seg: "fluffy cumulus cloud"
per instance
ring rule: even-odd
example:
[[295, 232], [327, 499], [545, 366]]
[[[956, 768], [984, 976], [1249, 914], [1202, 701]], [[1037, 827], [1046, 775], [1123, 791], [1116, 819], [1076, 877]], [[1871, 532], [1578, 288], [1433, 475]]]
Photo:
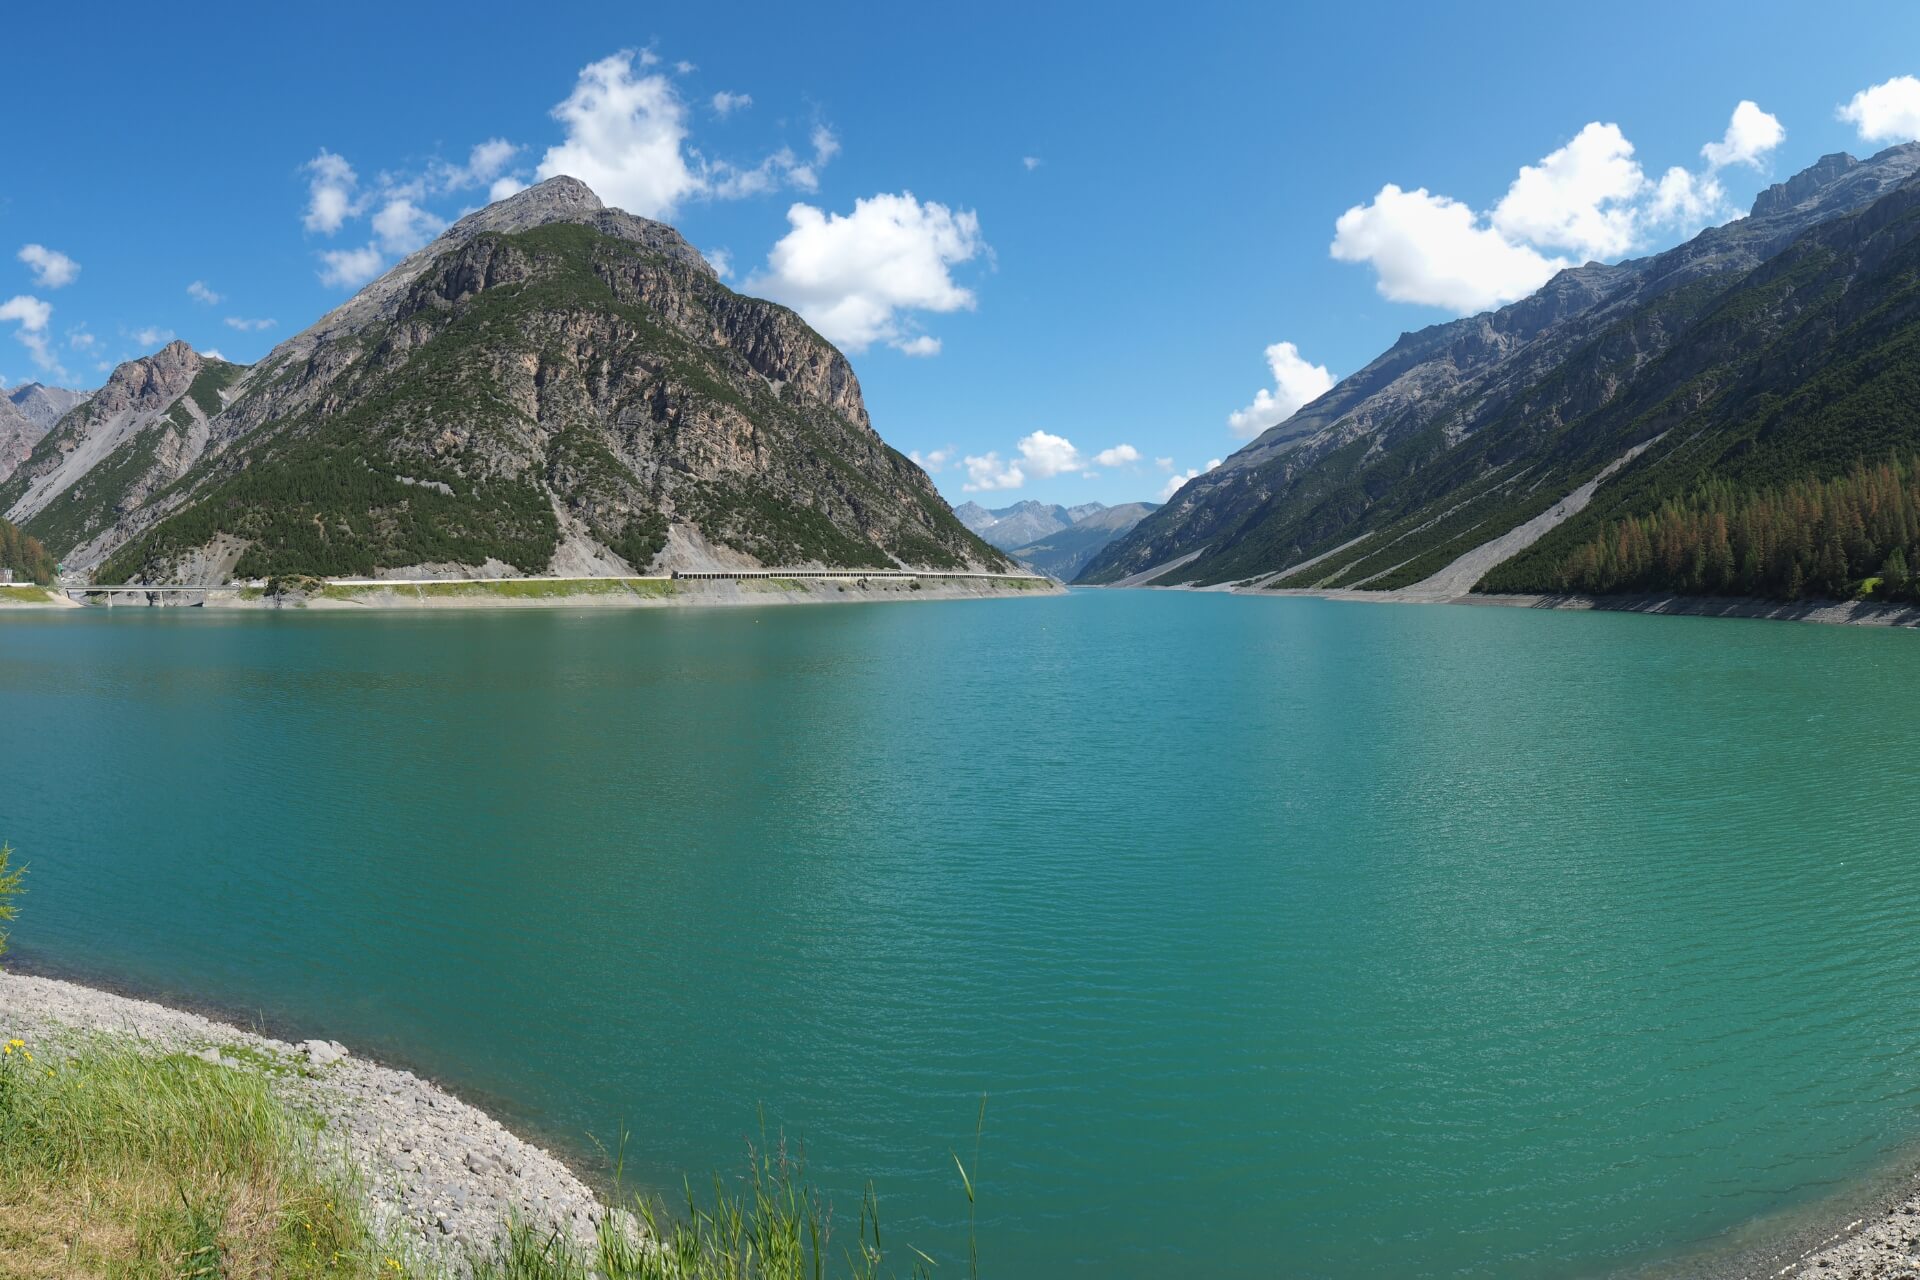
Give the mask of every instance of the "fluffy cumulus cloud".
[[1378, 292], [1389, 300], [1427, 305], [1467, 314], [1514, 300], [1538, 288], [1561, 264], [1530, 247], [1514, 243], [1489, 226], [1464, 203], [1420, 189], [1407, 191], [1389, 182], [1368, 204], [1351, 208], [1338, 218], [1331, 253], [1336, 260], [1373, 266]]
[[172, 341], [176, 336], [173, 330], [155, 326], [148, 326], [135, 331], [131, 336], [136, 344], [144, 348], [158, 348]]
[[[1183, 474], [1177, 473], [1170, 475], [1157, 496], [1157, 500], [1162, 503], [1170, 501], [1183, 485], [1195, 478], [1220, 466], [1221, 460], [1217, 458], [1208, 461], [1205, 467], [1190, 469]], [[1171, 465], [1171, 459], [1156, 461], [1164, 461]]]
[[224, 323], [229, 327], [241, 332], [260, 332], [275, 327], [277, 321], [270, 318], [249, 318], [228, 316], [224, 318]]
[[1337, 221], [1330, 253], [1338, 260], [1371, 265], [1382, 296], [1466, 314], [1504, 304], [1533, 292], [1558, 270], [1585, 260], [1616, 258], [1644, 246], [1655, 229], [1690, 231], [1729, 211], [1717, 172], [1734, 163], [1760, 168], [1786, 135], [1779, 121], [1750, 100], [1740, 102], [1721, 140], [1703, 146], [1704, 171], [1671, 168], [1656, 182], [1645, 176], [1632, 145], [1616, 124], [1593, 122], [1536, 164], [1523, 165], [1500, 202], [1484, 214], [1453, 198], [1387, 183], [1370, 202], [1350, 208]]
[[53, 309], [47, 302], [31, 295], [17, 295], [0, 304], [0, 323], [11, 323], [16, 326], [14, 336], [27, 350], [31, 359], [40, 369], [64, 379], [66, 375], [52, 349], [47, 331]]
[[[683, 148], [688, 132], [686, 107], [666, 74], [638, 71], [634, 52], [622, 52], [590, 64], [580, 72], [573, 92], [551, 112], [565, 129], [565, 141], [547, 150], [537, 169], [539, 180], [565, 174], [585, 182], [608, 203], [646, 217], [664, 217], [704, 186]], [[651, 65], [642, 55], [641, 66]]]
[[[969, 492], [1020, 489], [1028, 478], [1043, 480], [1075, 472], [1090, 476], [1097, 474], [1095, 467], [1113, 468], [1133, 465], [1143, 456], [1133, 445], [1123, 443], [1099, 451], [1088, 459], [1068, 438], [1038, 429], [1017, 441], [1017, 458], [1003, 459], [997, 451], [961, 459], [968, 475], [962, 489]], [[951, 447], [928, 456], [942, 465], [952, 456]]]
[[1736, 107], [1722, 141], [1705, 143], [1701, 153], [1713, 170], [1739, 164], [1761, 169], [1767, 156], [1785, 140], [1785, 130], [1778, 118], [1763, 110], [1752, 100], [1744, 100]]
[[35, 243], [23, 245], [17, 254], [18, 260], [27, 265], [37, 285], [50, 289], [63, 287], [77, 279], [81, 269], [80, 265], [66, 254]]
[[788, 209], [789, 230], [771, 249], [766, 266], [747, 281], [747, 288], [796, 308], [825, 338], [858, 352], [882, 342], [919, 355], [932, 353], [911, 330], [910, 311], [945, 313], [974, 308], [975, 294], [953, 279], [952, 268], [984, 252], [977, 214], [933, 202], [923, 203], [909, 192], [858, 199], [851, 214], [831, 213], [800, 202]]
[[[668, 218], [690, 200], [743, 198], [783, 190], [817, 191], [821, 172], [842, 147], [830, 126], [817, 122], [810, 127], [804, 150], [782, 145], [755, 162], [708, 158], [691, 144], [689, 107], [656, 51], [628, 49], [582, 67], [569, 94], [550, 111], [563, 137], [533, 160], [524, 145], [496, 136], [474, 145], [460, 162], [437, 159], [410, 173], [380, 173], [365, 180], [346, 157], [323, 147], [301, 168], [308, 190], [301, 222], [308, 233], [331, 238], [365, 220], [365, 243], [358, 247], [321, 249], [316, 255], [320, 280], [335, 287], [355, 288], [378, 275], [392, 261], [422, 247], [447, 226], [450, 218], [435, 211], [438, 200], [484, 189], [490, 202], [507, 199], [534, 181], [567, 174], [588, 184], [606, 203], [647, 217]], [[728, 91], [710, 98], [715, 115], [727, 117], [751, 105], [751, 95]], [[932, 354], [938, 346], [919, 343], [913, 354]], [[692, 68], [682, 61], [680, 75]]]
[[342, 157], [323, 148], [303, 168], [309, 175], [309, 196], [303, 224], [307, 231], [328, 235], [336, 233], [359, 209], [356, 193], [358, 178], [352, 166]]
[[1571, 141], [1542, 159], [1538, 165], [1524, 165], [1491, 216], [1491, 226], [1507, 240], [1569, 250], [1584, 260], [1623, 254], [1634, 242], [1634, 201], [1647, 182], [1633, 155], [1634, 149], [1616, 125], [1594, 122], [1585, 126]]
[[1337, 379], [1325, 366], [1313, 364], [1302, 356], [1293, 342], [1280, 342], [1267, 346], [1265, 356], [1274, 380], [1273, 389], [1261, 388], [1250, 405], [1229, 415], [1228, 426], [1235, 436], [1249, 439], [1291, 417], [1297, 410], [1331, 389]]
[[1900, 142], [1920, 139], [1920, 80], [1911, 75], [1902, 75], [1872, 86], [1855, 94], [1851, 100], [1838, 109], [1838, 118], [1855, 126], [1861, 139], [1869, 143]]
[[1003, 462], [996, 450], [982, 455], [969, 455], [962, 460], [968, 477], [962, 487], [964, 492], [980, 492], [1021, 488], [1025, 481], [1025, 475], [1017, 462]]
[[195, 301], [204, 305], [216, 305], [223, 300], [223, 295], [216, 292], [202, 280], [195, 280], [188, 285], [186, 289], [187, 294]]
[[909, 453], [910, 459], [930, 474], [939, 474], [956, 457], [956, 450], [951, 444], [943, 448], [931, 450], [924, 454], [916, 450]]

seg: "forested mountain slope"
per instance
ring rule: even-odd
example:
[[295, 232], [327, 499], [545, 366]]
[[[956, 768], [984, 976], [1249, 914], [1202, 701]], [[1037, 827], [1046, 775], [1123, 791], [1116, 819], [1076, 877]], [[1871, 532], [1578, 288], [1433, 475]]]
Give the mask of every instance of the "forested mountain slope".
[[[557, 177], [473, 214], [250, 369], [223, 374], [217, 409], [183, 426], [177, 451], [153, 431], [181, 405], [211, 406], [191, 389], [214, 365], [181, 346], [158, 354], [141, 411], [154, 420], [101, 427], [114, 385], [67, 416], [0, 496], [34, 532], [106, 581], [212, 581], [279, 574], [358, 575], [404, 570], [482, 574], [620, 574], [659, 568], [770, 565], [1010, 567], [956, 520], [923, 472], [874, 433], [849, 362], [789, 309], [734, 293], [672, 228], [607, 208], [579, 181]], [[145, 456], [158, 449], [169, 464], [163, 473]]]
[[[1722, 297], [1814, 228], [1833, 226], [1903, 190], [1920, 168], [1920, 144], [1889, 149], [1865, 163], [1834, 155], [1760, 196], [1751, 215], [1647, 260], [1561, 272], [1543, 291], [1510, 307], [1406, 336], [1391, 351], [1176, 495], [1175, 499], [1097, 557], [1081, 580], [1110, 581], [1188, 557], [1155, 583], [1235, 581], [1276, 575], [1315, 560], [1286, 585], [1402, 586], [1419, 581], [1461, 553], [1543, 513], [1636, 445], [1685, 420], [1702, 402], [1671, 399], [1685, 383], [1688, 395], [1704, 396], [1713, 380], [1693, 381], [1684, 361], [1708, 358], [1697, 343], [1683, 360], [1668, 360], [1677, 342], [1700, 326], [1739, 325], [1738, 314], [1718, 311]], [[1662, 457], [1658, 446], [1600, 489], [1605, 494]]]

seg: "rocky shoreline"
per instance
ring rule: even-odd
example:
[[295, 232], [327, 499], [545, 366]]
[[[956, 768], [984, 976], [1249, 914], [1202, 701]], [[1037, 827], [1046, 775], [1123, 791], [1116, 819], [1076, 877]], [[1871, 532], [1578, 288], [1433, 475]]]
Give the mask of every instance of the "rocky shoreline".
[[0, 971], [0, 1038], [50, 1046], [72, 1035], [102, 1033], [137, 1041], [157, 1054], [190, 1053], [235, 1070], [263, 1070], [286, 1102], [325, 1121], [321, 1158], [342, 1163], [363, 1187], [374, 1228], [403, 1240], [424, 1260], [458, 1273], [470, 1254], [498, 1244], [511, 1220], [590, 1246], [597, 1223], [608, 1211], [591, 1189], [554, 1155], [516, 1136], [491, 1117], [412, 1073], [372, 1063], [334, 1042], [314, 1040], [293, 1044], [178, 1009], [48, 977]]
[[1453, 594], [1422, 593], [1415, 590], [1375, 591], [1348, 589], [1266, 589], [1258, 587], [1229, 588], [1232, 594], [1266, 597], [1300, 597], [1382, 604], [1434, 604], [1637, 613], [1656, 615], [1809, 622], [1827, 625], [1881, 626], [1920, 628], [1920, 605], [1875, 604], [1863, 601], [1818, 601], [1786, 602], [1761, 599], [1683, 596], [1625, 596]]

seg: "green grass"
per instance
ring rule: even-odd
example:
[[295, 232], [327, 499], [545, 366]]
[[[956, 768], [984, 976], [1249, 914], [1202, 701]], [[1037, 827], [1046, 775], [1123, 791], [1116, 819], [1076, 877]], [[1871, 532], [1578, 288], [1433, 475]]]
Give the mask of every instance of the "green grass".
[[313, 1157], [318, 1125], [287, 1110], [258, 1072], [217, 1066], [185, 1054], [156, 1055], [126, 1040], [99, 1037], [55, 1046], [12, 1040], [0, 1055], [0, 1274], [22, 1277], [103, 1276], [139, 1280], [193, 1276], [269, 1275], [302, 1279], [374, 1277], [392, 1252], [380, 1249], [365, 1221], [353, 1186], [321, 1172]]
[[[163, 1053], [125, 1036], [105, 1035], [50, 1042], [15, 1040], [0, 1046], [0, 1275], [25, 1278], [105, 1277], [111, 1280], [206, 1280], [267, 1275], [285, 1280], [450, 1280], [397, 1241], [381, 1239], [369, 1223], [359, 1186], [318, 1158], [326, 1138], [320, 1121], [291, 1107], [274, 1089], [275, 1077], [300, 1072], [298, 1065], [244, 1046], [221, 1048], [231, 1065], [216, 1065], [184, 1052]], [[882, 1237], [878, 1197], [869, 1186], [855, 1215], [836, 1215], [784, 1141], [765, 1142], [764, 1132], [740, 1176], [715, 1178], [701, 1195], [688, 1184], [682, 1209], [670, 1210], [656, 1198], [620, 1195], [617, 1159], [614, 1197], [626, 1210], [603, 1213], [591, 1248], [520, 1224], [506, 1224], [502, 1244], [467, 1261], [474, 1280], [878, 1280], [893, 1276], [979, 1275], [972, 1224], [979, 1137], [970, 1163], [953, 1158], [970, 1210], [963, 1256], [939, 1273], [929, 1255]]]
[[28, 584], [0, 586], [0, 603], [51, 603], [54, 597], [50, 590], [40, 586]]

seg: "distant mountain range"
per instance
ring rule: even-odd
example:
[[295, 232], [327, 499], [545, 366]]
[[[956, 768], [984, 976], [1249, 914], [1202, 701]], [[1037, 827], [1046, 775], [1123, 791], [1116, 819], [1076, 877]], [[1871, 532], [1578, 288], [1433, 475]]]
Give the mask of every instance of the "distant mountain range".
[[0, 390], [0, 481], [6, 480], [28, 456], [32, 449], [60, 417], [88, 398], [89, 393], [44, 386], [38, 383], [27, 383], [10, 390]]
[[1868, 590], [1897, 548], [1903, 564], [1920, 564], [1919, 532], [1871, 532], [1891, 496], [1851, 524], [1831, 485], [1864, 492], [1849, 475], [1885, 464], [1893, 487], [1920, 445], [1920, 145], [1907, 143], [1862, 161], [1834, 154], [1758, 196], [1751, 214], [1650, 258], [1564, 270], [1537, 293], [1511, 306], [1405, 335], [1385, 354], [1179, 492], [1092, 559], [1080, 580], [1384, 589], [1622, 590], [1778, 594]]
[[1071, 581], [1091, 558], [1157, 508], [1158, 504], [1139, 502], [1110, 507], [1097, 502], [1068, 507], [1027, 500], [993, 511], [970, 501], [955, 509], [955, 515], [972, 531], [1025, 564], [1064, 581]]
[[923, 471], [874, 433], [850, 364], [790, 309], [732, 292], [673, 228], [608, 208], [580, 181], [555, 177], [470, 215], [251, 368], [228, 364], [176, 343], [119, 367], [95, 397], [69, 406], [0, 487], [0, 513], [98, 581], [212, 582], [284, 574], [336, 576], [406, 570], [483, 575], [612, 574], [679, 568], [823, 565], [1009, 568], [1010, 561], [958, 522]]

